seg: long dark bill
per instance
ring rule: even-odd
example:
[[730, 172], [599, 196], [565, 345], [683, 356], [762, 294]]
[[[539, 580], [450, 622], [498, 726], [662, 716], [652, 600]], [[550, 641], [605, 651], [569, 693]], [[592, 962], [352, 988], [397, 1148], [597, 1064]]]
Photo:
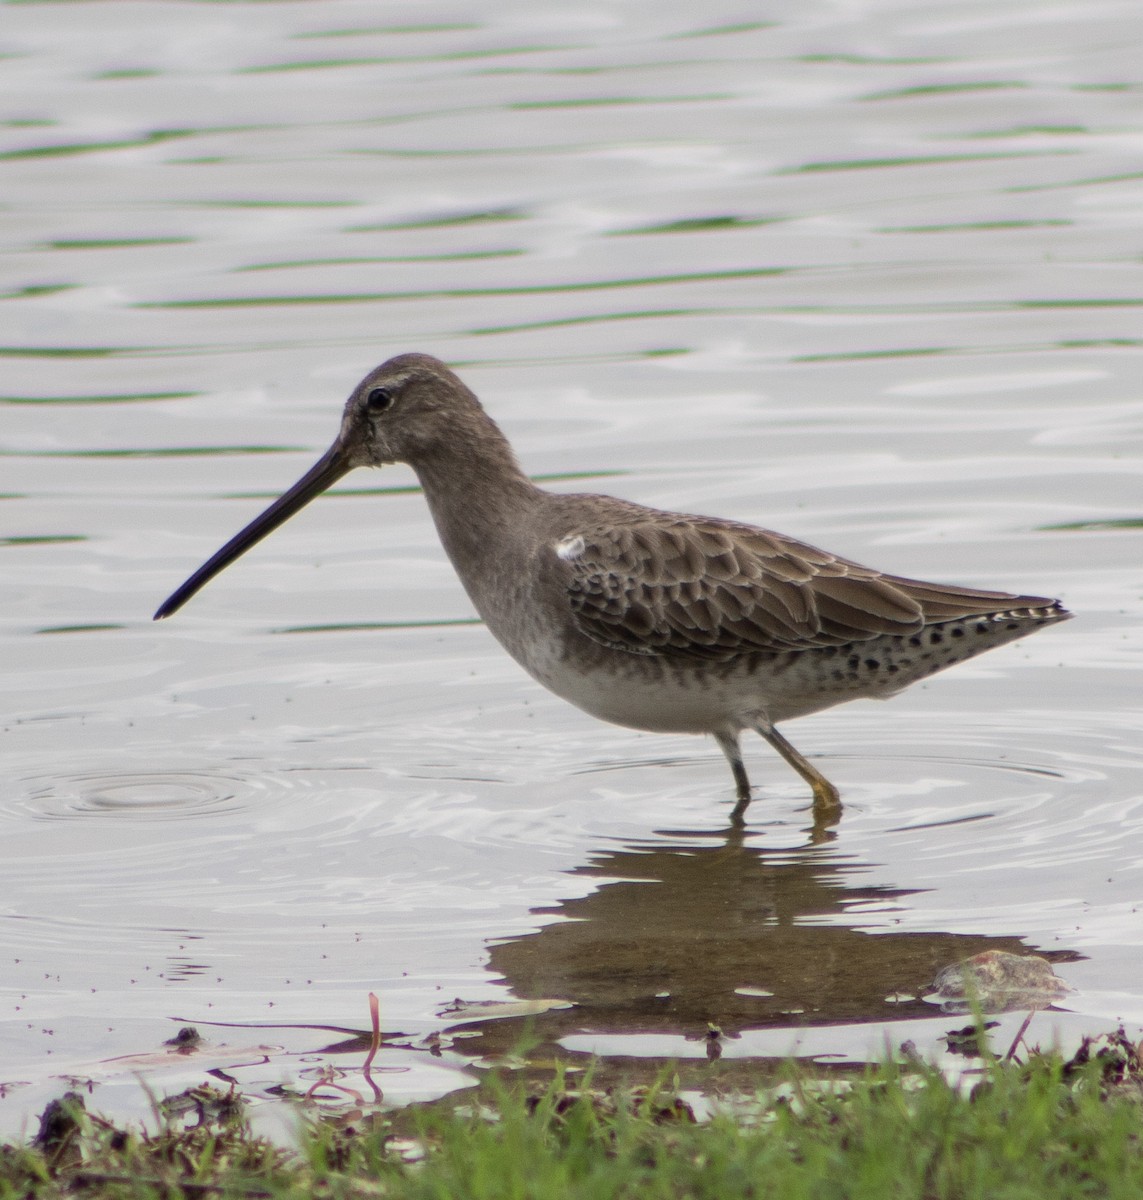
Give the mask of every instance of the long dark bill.
[[154, 615], [155, 620], [166, 618], [178, 610], [209, 581], [248, 549], [266, 536], [351, 470], [352, 466], [340, 445], [335, 444], [300, 480], [212, 556], [161, 605]]

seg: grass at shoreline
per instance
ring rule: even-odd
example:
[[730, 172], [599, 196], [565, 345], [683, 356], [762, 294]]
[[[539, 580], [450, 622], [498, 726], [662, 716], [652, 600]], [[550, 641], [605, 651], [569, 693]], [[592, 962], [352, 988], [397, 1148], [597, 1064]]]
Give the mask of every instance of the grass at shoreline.
[[392, 1111], [362, 1111], [351, 1124], [310, 1123], [293, 1153], [250, 1134], [239, 1100], [224, 1104], [193, 1130], [172, 1126], [155, 1135], [113, 1128], [76, 1105], [59, 1107], [31, 1146], [0, 1148], [0, 1199], [88, 1196], [130, 1200], [155, 1197], [392, 1198], [396, 1200], [658, 1200], [771, 1197], [793, 1200], [961, 1200], [1073, 1200], [1077, 1197], [1136, 1198], [1143, 1194], [1143, 1103], [1137, 1051], [1128, 1046], [1127, 1062], [1093, 1051], [1084, 1062], [1037, 1054], [1028, 1065], [992, 1061], [969, 1094], [929, 1067], [886, 1064], [841, 1084], [824, 1085], [792, 1070], [788, 1083], [740, 1103], [734, 1113], [699, 1123], [672, 1087], [596, 1089], [561, 1075], [543, 1093], [530, 1092], [510, 1075], [492, 1075], [479, 1089], [444, 1102]]

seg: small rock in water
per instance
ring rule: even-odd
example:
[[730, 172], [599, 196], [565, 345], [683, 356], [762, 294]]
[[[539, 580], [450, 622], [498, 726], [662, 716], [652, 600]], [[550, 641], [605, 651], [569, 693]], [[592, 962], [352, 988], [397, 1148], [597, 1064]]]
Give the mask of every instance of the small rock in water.
[[1033, 955], [1022, 956], [991, 949], [944, 968], [933, 981], [932, 992], [945, 1012], [967, 1012], [976, 1004], [983, 1012], [1002, 1012], [1023, 1009], [1040, 1009], [1048, 1007], [1069, 990], [1045, 958]]

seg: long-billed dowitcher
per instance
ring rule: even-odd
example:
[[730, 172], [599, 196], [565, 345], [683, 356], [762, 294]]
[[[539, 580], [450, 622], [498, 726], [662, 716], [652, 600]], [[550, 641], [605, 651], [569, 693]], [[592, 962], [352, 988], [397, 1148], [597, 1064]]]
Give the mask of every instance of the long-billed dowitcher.
[[757, 731], [812, 787], [816, 812], [840, 807], [839, 792], [774, 726], [860, 696], [884, 699], [923, 677], [1071, 615], [1054, 599], [949, 586], [887, 575], [771, 531], [732, 521], [656, 510], [607, 496], [546, 493], [524, 475], [505, 436], [463, 382], [441, 362], [422, 354], [403, 354], [382, 364], [360, 381], [346, 404], [339, 434], [330, 449], [297, 483], [218, 551], [157, 609], [156, 620], [171, 615], [217, 573], [353, 468], [405, 462], [420, 480], [441, 541], [478, 613], [508, 652], [543, 686], [598, 718], [638, 729], [713, 735], [731, 766], [738, 796], [733, 818], [740, 823], [751, 796], [738, 738], [743, 730]]

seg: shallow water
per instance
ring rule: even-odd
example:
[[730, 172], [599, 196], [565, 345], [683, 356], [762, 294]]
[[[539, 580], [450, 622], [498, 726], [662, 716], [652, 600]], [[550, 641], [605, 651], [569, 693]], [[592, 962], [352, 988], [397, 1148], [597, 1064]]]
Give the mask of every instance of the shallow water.
[[[707, 1021], [727, 1032], [725, 1058], [801, 1053], [856, 1061], [906, 1037], [933, 1054], [950, 1022], [920, 996], [940, 965], [985, 948], [1049, 951], [1073, 992], [1031, 1026], [1041, 1043], [1143, 1017], [1141, 624], [1143, 523], [1138, 260], [1143, 176], [1134, 4], [823, 4], [748, 24], [734, 6], [625, 5], [423, 4], [417, 11], [331, 0], [284, 4], [105, 3], [8, 5], [2, 27], [4, 332], [0, 340], [0, 657], [2, 672], [0, 1127], [17, 1131], [68, 1078], [95, 1079], [95, 1107], [145, 1112], [137, 1070], [169, 1092], [221, 1069], [254, 1096], [309, 1082], [327, 1061], [358, 1069], [370, 990], [381, 996], [386, 1094], [394, 1102], [443, 1093], [520, 1035], [520, 1021], [485, 1024], [434, 1057], [423, 1040], [458, 1026], [450, 1003], [544, 997], [573, 1002], [535, 1019], [535, 1031], [567, 1054], [703, 1057]], [[901, 574], [1064, 597], [1080, 618], [940, 676], [887, 705], [860, 702], [796, 723], [786, 732], [842, 788], [847, 808], [831, 839], [813, 835], [803, 785], [759, 743], [746, 747], [757, 798], [744, 837], [728, 832], [731, 781], [713, 744], [604, 727], [541, 692], [492, 643], [450, 571], [408, 470], [353, 475], [160, 626], [149, 615], [174, 586], [295, 478], [333, 438], [343, 397], [368, 366], [410, 348], [453, 362], [549, 485], [753, 520]], [[186, 1021], [208, 1035], [209, 1051], [188, 1057], [160, 1047]]]

